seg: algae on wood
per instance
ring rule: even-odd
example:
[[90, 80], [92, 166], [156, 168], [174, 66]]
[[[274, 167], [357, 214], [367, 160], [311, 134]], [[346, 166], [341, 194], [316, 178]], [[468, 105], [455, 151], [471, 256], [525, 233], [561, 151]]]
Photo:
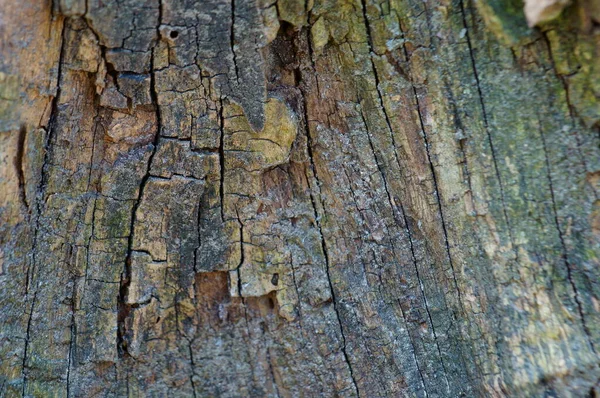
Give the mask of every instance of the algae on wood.
[[599, 9], [593, 1], [566, 6], [559, 18], [530, 30], [520, 1], [324, 0], [143, 0], [64, 0], [53, 2], [0, 1], [0, 396], [316, 396], [591, 396], [599, 393], [600, 307], [600, 75]]

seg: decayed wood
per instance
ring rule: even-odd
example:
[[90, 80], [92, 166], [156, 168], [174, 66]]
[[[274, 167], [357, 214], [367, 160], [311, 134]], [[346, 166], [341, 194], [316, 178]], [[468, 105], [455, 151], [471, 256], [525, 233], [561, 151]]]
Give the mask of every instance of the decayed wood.
[[559, 17], [530, 30], [521, 5], [503, 0], [361, 0], [143, 0], [63, 0], [52, 2], [2, 0], [0, 6], [0, 396], [444, 396], [596, 396], [600, 342], [600, 73], [600, 8], [593, 0], [567, 5]]

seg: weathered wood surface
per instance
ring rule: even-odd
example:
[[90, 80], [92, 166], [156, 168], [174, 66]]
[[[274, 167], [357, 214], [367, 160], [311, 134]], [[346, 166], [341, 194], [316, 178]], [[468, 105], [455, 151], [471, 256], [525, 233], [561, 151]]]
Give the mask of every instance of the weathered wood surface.
[[533, 30], [527, 26], [520, 3], [507, 0], [311, 0], [306, 3], [294, 0], [59, 0], [1, 0], [0, 7], [0, 396], [409, 396], [428, 397], [489, 396], [596, 396], [600, 346], [600, 7], [596, 0], [569, 5], [558, 19]]

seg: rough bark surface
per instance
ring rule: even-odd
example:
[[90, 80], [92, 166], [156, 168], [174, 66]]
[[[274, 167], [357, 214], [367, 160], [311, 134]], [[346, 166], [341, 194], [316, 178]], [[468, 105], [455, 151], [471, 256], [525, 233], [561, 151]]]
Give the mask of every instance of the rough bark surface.
[[414, 396], [418, 397], [501, 396], [596, 396], [600, 368], [600, 5], [592, 0], [569, 5], [557, 20], [530, 30], [519, 2], [511, 0], [75, 0], [0, 0], [0, 397], [183, 396]]

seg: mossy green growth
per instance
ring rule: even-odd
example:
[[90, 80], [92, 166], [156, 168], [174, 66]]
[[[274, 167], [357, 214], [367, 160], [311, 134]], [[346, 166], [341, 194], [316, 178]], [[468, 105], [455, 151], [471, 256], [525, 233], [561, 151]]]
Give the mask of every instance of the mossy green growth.
[[532, 31], [528, 26], [525, 17], [523, 9], [523, 0], [484, 0], [476, 2], [477, 8], [484, 20], [486, 25], [498, 38], [502, 42], [506, 45], [514, 45], [527, 40]]

